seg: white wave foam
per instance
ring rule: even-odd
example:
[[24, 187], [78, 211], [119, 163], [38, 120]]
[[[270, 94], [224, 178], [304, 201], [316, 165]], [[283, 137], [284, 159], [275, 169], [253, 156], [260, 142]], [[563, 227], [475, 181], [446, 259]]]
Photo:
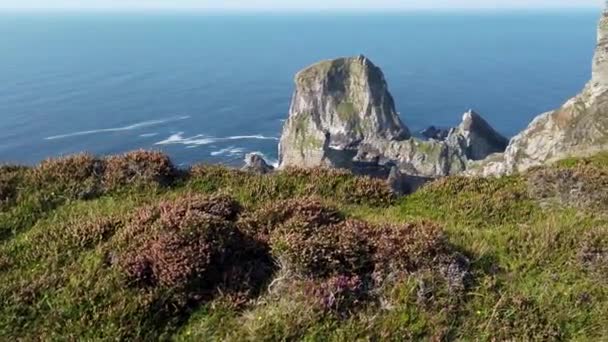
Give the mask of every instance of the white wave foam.
[[139, 137], [147, 138], [148, 137], [153, 137], [158, 135], [158, 133], [147, 133], [143, 134], [140, 134]]
[[243, 155], [246, 149], [237, 147], [231, 146], [227, 148], [226, 148], [216, 151], [211, 152], [210, 155], [213, 156], [220, 156], [224, 155], [232, 157], [237, 156]]
[[108, 128], [76, 132], [53, 136], [47, 137], [46, 136], [45, 140], [53, 140], [66, 138], [80, 136], [102, 133], [128, 131], [163, 124], [170, 122], [179, 121], [185, 120], [190, 118], [190, 116], [181, 116], [179, 117], [175, 117], [164, 119], [145, 121], [122, 127]]
[[190, 137], [184, 137], [182, 131], [177, 133], [173, 134], [166, 139], [155, 143], [155, 145], [165, 145], [180, 144], [190, 146], [208, 145], [213, 143], [230, 141], [239, 140], [270, 140], [277, 141], [280, 139], [276, 137], [271, 137], [260, 135], [244, 135], [240, 136], [220, 137], [216, 137], [206, 136], [201, 134]]

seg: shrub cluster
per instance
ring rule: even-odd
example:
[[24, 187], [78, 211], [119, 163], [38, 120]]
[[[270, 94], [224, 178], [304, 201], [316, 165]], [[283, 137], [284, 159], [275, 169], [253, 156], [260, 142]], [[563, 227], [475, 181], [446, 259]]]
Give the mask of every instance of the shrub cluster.
[[608, 173], [605, 169], [596, 167], [589, 164], [581, 163], [576, 164], [572, 167], [563, 167], [559, 166], [538, 168], [531, 171], [527, 174], [529, 192], [531, 197], [545, 201], [553, 201], [563, 205], [581, 208], [601, 209], [608, 208]]
[[52, 159], [48, 159], [42, 162], [37, 166], [30, 170], [28, 179], [31, 185], [37, 189], [47, 189], [54, 192], [64, 194], [69, 197], [74, 198], [80, 198], [84, 199], [95, 196], [102, 191], [100, 180], [104, 172], [104, 162], [88, 154], [77, 154], [75, 155]]
[[177, 175], [177, 171], [168, 156], [160, 152], [139, 150], [121, 155], [107, 158], [105, 162], [106, 168], [103, 179], [104, 186], [109, 189], [116, 189], [122, 186], [129, 185], [145, 185], [152, 184], [164, 186], [171, 184]]
[[244, 234], [237, 229], [236, 222], [241, 209], [238, 203], [228, 196], [212, 196], [186, 195], [175, 200], [165, 201], [153, 206], [147, 206], [137, 210], [125, 228], [118, 236], [117, 266], [124, 272], [128, 283], [134, 286], [160, 290], [170, 290], [176, 300], [182, 304], [205, 295], [211, 295], [219, 287], [230, 294], [241, 303], [259, 290], [273, 273], [274, 267], [267, 248]]
[[380, 279], [393, 272], [410, 272], [453, 259], [454, 250], [448, 243], [441, 228], [430, 222], [411, 223], [399, 226], [377, 226], [356, 220], [346, 219], [334, 209], [326, 207], [319, 202], [311, 199], [279, 202], [262, 208], [255, 212], [254, 219], [249, 219], [245, 227], [254, 233], [263, 237], [267, 236], [274, 256], [281, 260], [282, 264], [303, 275], [315, 278], [326, 278], [339, 275], [367, 277], [373, 274]]
[[36, 190], [43, 190], [70, 198], [83, 199], [93, 198], [107, 191], [116, 190], [123, 186], [138, 186], [142, 185], [159, 186], [169, 185], [177, 176], [177, 172], [166, 155], [159, 152], [142, 151], [128, 152], [122, 155], [109, 157], [105, 159], [100, 159], [88, 154], [78, 154], [64, 157], [45, 160], [35, 167], [29, 170], [27, 179], [29, 184]]

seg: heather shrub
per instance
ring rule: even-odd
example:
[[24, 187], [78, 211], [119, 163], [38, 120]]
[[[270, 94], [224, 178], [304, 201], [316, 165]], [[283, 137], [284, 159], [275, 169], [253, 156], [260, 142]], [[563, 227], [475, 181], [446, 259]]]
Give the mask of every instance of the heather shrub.
[[52, 191], [56, 195], [63, 194], [71, 198], [82, 199], [89, 199], [95, 197], [101, 193], [101, 181], [104, 171], [104, 162], [88, 154], [77, 154], [64, 157], [46, 160], [30, 170], [28, 174], [28, 181], [35, 189], [40, 190]]
[[293, 200], [274, 204], [256, 212], [258, 221], [252, 220], [258, 225], [250, 224], [256, 233], [262, 236], [268, 235], [273, 254], [287, 267], [303, 275], [322, 278], [337, 275], [355, 275], [364, 276], [373, 275], [374, 280], [380, 283], [386, 277], [392, 274], [414, 272], [420, 269], [436, 266], [448, 267], [453, 260], [456, 254], [439, 226], [431, 222], [410, 223], [398, 226], [376, 226], [361, 221], [345, 219], [336, 211], [312, 200], [304, 201]]
[[372, 256], [372, 250], [367, 240], [367, 225], [363, 222], [348, 220], [336, 224], [316, 226], [304, 220], [295, 219], [288, 222], [279, 227], [271, 233], [271, 244], [273, 253], [287, 266], [304, 275], [316, 277], [323, 277], [335, 274], [364, 274], [373, 271]]
[[426, 267], [451, 257], [452, 250], [442, 229], [437, 225], [431, 222], [421, 222], [417, 223], [409, 223], [398, 226], [388, 226], [378, 227], [368, 231], [369, 242], [372, 246], [374, 251], [374, 260], [376, 277], [383, 277], [393, 272], [412, 271]]
[[335, 313], [339, 315], [346, 316], [361, 303], [365, 301], [368, 295], [364, 283], [359, 276], [336, 275], [323, 280], [309, 281], [305, 289], [305, 293], [312, 301], [315, 306], [320, 307], [323, 311]]
[[106, 164], [106, 169], [103, 178], [103, 184], [107, 189], [114, 190], [118, 189], [122, 186], [166, 186], [172, 183], [175, 179], [178, 173], [168, 156], [160, 152], [139, 150], [121, 155], [109, 157], [105, 160]]
[[607, 170], [582, 163], [571, 167], [546, 167], [534, 169], [527, 174], [528, 186], [530, 196], [536, 199], [547, 202], [554, 202], [558, 204], [580, 208], [602, 209], [608, 207], [608, 172]]
[[343, 221], [343, 216], [336, 209], [325, 206], [317, 200], [309, 198], [302, 198], [268, 203], [255, 211], [246, 215], [239, 223], [241, 229], [251, 235], [263, 241], [268, 241], [271, 232], [276, 228], [292, 220], [306, 223], [308, 226], [315, 227], [337, 223]]
[[232, 296], [237, 304], [241, 304], [260, 290], [275, 270], [267, 248], [238, 230], [235, 222], [241, 209], [238, 203], [228, 196], [213, 196], [185, 195], [179, 198], [140, 208], [136, 211], [124, 230], [117, 236], [118, 254], [118, 266], [124, 273], [129, 284], [139, 287], [158, 289], [171, 289], [173, 298], [183, 305], [188, 302], [210, 296], [218, 289], [228, 296]]

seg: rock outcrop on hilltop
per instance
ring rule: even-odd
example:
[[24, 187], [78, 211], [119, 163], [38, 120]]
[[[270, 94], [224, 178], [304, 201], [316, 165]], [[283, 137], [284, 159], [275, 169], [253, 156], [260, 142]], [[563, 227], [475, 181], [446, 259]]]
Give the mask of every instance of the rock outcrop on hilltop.
[[504, 154], [495, 155], [473, 166], [468, 173], [482, 175], [498, 175], [524, 171], [532, 167], [548, 163], [571, 156], [586, 156], [608, 148], [608, 11], [604, 11], [599, 23], [597, 45], [593, 62], [591, 79], [584, 88], [581, 93], [568, 101], [559, 109], [541, 115], [534, 119], [526, 129], [512, 139]]
[[296, 86], [288, 118], [283, 129], [279, 149], [280, 166], [314, 167], [321, 166], [347, 168], [360, 173], [388, 173], [394, 164], [401, 172], [410, 176], [433, 178], [458, 173], [465, 170], [469, 161], [481, 159], [492, 153], [503, 152], [508, 140], [501, 136], [480, 116], [472, 111], [465, 113], [462, 124], [451, 130], [444, 140], [425, 140], [412, 137], [407, 126], [403, 124], [396, 111], [393, 98], [390, 93], [382, 71], [364, 56], [350, 58], [342, 58], [318, 63], [298, 73], [295, 80]]

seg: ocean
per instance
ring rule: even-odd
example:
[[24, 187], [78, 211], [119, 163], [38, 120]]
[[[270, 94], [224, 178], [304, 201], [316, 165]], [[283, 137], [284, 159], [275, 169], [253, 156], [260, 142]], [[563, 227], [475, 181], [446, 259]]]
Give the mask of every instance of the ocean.
[[472, 107], [505, 135], [512, 136], [525, 127], [535, 115], [557, 107], [580, 90], [589, 78], [599, 11], [442, 12], [376, 13], [238, 14], [166, 13], [0, 13], [0, 162], [32, 164], [45, 158], [85, 151], [101, 155], [118, 153], [140, 148], [164, 150], [181, 166], [200, 162], [239, 165], [247, 152], [259, 152], [276, 161], [278, 140], [293, 90], [293, 76], [299, 70], [317, 61], [336, 57], [363, 54], [383, 69], [403, 121], [415, 132], [432, 125], [447, 127], [458, 124], [464, 111]]

